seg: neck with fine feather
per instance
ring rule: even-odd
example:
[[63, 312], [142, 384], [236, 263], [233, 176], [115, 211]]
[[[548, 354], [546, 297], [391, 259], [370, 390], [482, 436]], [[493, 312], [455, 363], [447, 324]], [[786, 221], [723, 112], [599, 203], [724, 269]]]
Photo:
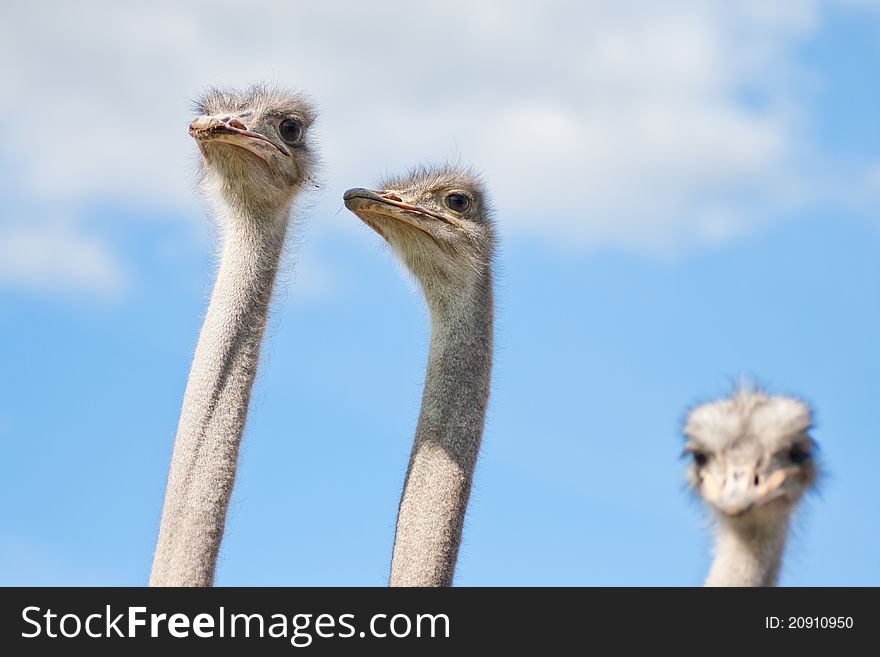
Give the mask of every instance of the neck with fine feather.
[[392, 559], [390, 586], [449, 586], [452, 582], [473, 475], [482, 435], [491, 377], [493, 328], [492, 278], [487, 265], [465, 291], [459, 290], [451, 297], [425, 290], [431, 317], [431, 338], [421, 410], [399, 509]]
[[223, 243], [218, 273], [196, 349], [185, 394], [172, 456], [159, 535], [150, 578], [150, 586], [208, 586], [212, 584], [230, 496], [235, 476], [237, 459], [271, 296], [286, 232], [291, 203], [287, 202], [276, 207], [235, 203], [219, 204], [218, 211]]
[[718, 522], [715, 551], [715, 556], [704, 586], [770, 587], [777, 584], [788, 528], [787, 518], [771, 523], [762, 523], [737, 519], [720, 518]]

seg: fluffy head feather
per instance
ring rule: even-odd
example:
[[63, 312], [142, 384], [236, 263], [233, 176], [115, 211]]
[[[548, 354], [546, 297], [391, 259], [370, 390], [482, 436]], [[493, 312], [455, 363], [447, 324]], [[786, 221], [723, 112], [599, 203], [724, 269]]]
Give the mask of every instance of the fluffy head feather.
[[472, 170], [450, 165], [416, 168], [405, 175], [387, 178], [374, 190], [359, 188], [348, 190], [345, 195], [345, 203], [360, 219], [383, 237], [423, 287], [429, 304], [450, 296], [451, 287], [456, 287], [456, 297], [468, 297], [461, 294], [463, 287], [483, 281], [493, 256], [495, 240], [491, 206], [481, 177]]
[[685, 452], [693, 458], [688, 471], [689, 483], [695, 492], [721, 517], [756, 521], [789, 513], [817, 480], [818, 470], [815, 456], [816, 446], [809, 434], [813, 417], [808, 406], [800, 400], [787, 397], [771, 397], [758, 390], [742, 388], [727, 399], [699, 406], [690, 413], [684, 431], [687, 441]]
[[311, 128], [315, 120], [315, 111], [311, 102], [300, 93], [262, 85], [254, 85], [243, 91], [227, 89], [211, 89], [194, 104], [198, 117], [190, 124], [190, 135], [199, 142], [203, 183], [233, 206], [271, 214], [289, 204], [292, 198], [313, 175], [317, 166], [317, 159], [312, 145]]

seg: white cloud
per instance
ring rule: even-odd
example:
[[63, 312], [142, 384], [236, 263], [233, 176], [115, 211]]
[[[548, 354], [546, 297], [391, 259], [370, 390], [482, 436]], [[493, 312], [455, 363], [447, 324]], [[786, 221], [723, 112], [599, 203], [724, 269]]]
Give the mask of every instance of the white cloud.
[[865, 189], [871, 194], [880, 198], [880, 162], [875, 162], [866, 172], [866, 178]]
[[418, 3], [390, 0], [371, 2], [156, 2], [149, 3], [87, 2], [20, 2], [6, 9], [0, 32], [0, 134], [0, 160], [14, 161], [22, 182], [20, 196], [71, 211], [96, 197], [197, 214], [190, 170], [194, 150], [185, 132], [191, 97], [210, 84], [241, 85], [263, 78], [307, 90], [319, 101], [328, 182], [318, 212], [335, 212], [342, 190], [418, 162], [458, 156], [486, 171], [505, 231], [577, 247], [610, 243], [648, 251], [676, 251], [730, 238], [803, 195], [808, 186], [796, 162], [799, 150], [796, 47], [817, 28], [818, 2], [772, 3], [763, 2], [608, 0], [588, 3], [440, 0]]
[[7, 286], [24, 287], [29, 289], [74, 294], [86, 292], [98, 294], [105, 297], [115, 297], [124, 289], [126, 278], [121, 265], [103, 242], [59, 221], [39, 225], [0, 227], [0, 288]]

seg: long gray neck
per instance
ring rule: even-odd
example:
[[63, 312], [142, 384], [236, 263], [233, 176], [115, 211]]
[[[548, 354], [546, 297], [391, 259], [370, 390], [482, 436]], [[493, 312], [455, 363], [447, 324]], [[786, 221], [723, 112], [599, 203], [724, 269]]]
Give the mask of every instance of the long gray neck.
[[462, 298], [428, 300], [431, 316], [431, 338], [421, 411], [399, 509], [390, 576], [390, 586], [449, 586], [452, 582], [473, 475], [481, 440], [490, 385], [493, 335], [492, 331], [493, 313], [491, 272], [487, 266], [481, 277]]
[[721, 519], [718, 524], [715, 550], [715, 556], [704, 586], [724, 586], [761, 587], [776, 586], [778, 579], [788, 526], [787, 520], [768, 526], [753, 524], [747, 524]]
[[290, 203], [274, 210], [221, 207], [219, 220], [223, 231], [223, 245], [219, 268], [209, 307], [198, 341], [185, 394], [171, 462], [159, 535], [150, 578], [150, 586], [210, 586], [213, 582], [216, 563], [235, 475], [238, 453], [259, 356], [260, 345], [286, 230]]

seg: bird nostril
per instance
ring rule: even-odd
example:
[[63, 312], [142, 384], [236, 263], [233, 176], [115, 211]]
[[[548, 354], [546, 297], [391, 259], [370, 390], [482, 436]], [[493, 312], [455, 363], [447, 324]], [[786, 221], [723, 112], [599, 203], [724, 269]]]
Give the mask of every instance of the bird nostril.
[[230, 126], [240, 130], [247, 130], [246, 126], [242, 122], [235, 118], [228, 118], [225, 122]]
[[398, 196], [394, 194], [386, 192], [381, 195], [383, 198], [394, 201], [398, 202], [402, 202], [402, 199]]
[[754, 485], [757, 486], [759, 485], [759, 476], [757, 475], [755, 475], [754, 480]]

